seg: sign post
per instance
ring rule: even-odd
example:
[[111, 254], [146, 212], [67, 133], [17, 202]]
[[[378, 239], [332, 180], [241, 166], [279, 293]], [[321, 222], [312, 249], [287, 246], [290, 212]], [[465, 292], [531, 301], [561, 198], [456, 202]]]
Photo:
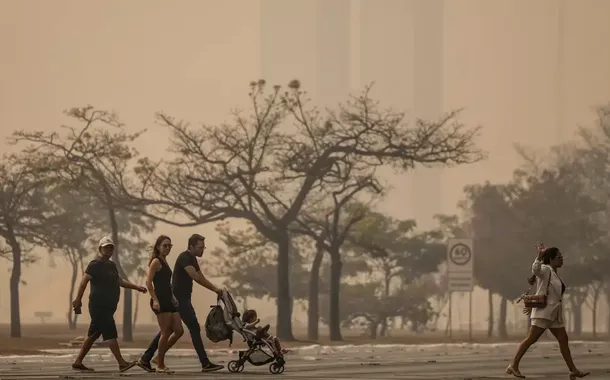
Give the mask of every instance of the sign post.
[[[474, 259], [473, 240], [469, 238], [457, 238], [453, 239], [449, 239], [447, 246], [447, 270], [448, 290], [451, 302], [451, 295], [455, 292], [466, 292], [470, 293], [469, 300], [469, 336], [472, 341], [472, 293], [474, 286]], [[451, 326], [452, 320], [452, 309], [450, 306], [449, 311], [449, 323]]]

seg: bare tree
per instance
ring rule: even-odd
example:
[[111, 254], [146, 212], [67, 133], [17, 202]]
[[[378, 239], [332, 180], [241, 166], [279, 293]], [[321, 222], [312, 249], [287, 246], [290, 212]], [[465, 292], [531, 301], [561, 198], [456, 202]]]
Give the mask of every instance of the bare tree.
[[[129, 145], [143, 133], [128, 134], [116, 114], [95, 109], [90, 106], [69, 109], [66, 114], [80, 124], [76, 127], [65, 125], [61, 127], [66, 133], [40, 131], [32, 132], [20, 131], [14, 132], [11, 141], [15, 143], [27, 143], [26, 153], [36, 153], [42, 156], [48, 165], [52, 165], [54, 174], [60, 178], [71, 183], [78, 191], [87, 193], [96, 199], [107, 212], [107, 221], [115, 246], [115, 253], [113, 258], [122, 277], [129, 278], [121, 263], [122, 254], [117, 213], [120, 208], [116, 195], [117, 184], [124, 184], [123, 179], [128, 170], [128, 166], [138, 153]], [[133, 341], [132, 324], [132, 291], [125, 288], [124, 295], [123, 322], [123, 340]]]
[[37, 170], [39, 157], [34, 154], [27, 156], [4, 156], [0, 162], [0, 234], [7, 246], [0, 246], [0, 252], [1, 256], [11, 261], [12, 265], [10, 281], [10, 325], [11, 337], [21, 337], [19, 286], [21, 282], [22, 266], [34, 262], [37, 258], [30, 253], [34, 245], [49, 246], [50, 237], [57, 234], [58, 226], [63, 222], [61, 213], [50, 199], [50, 190], [54, 183], [46, 176]]
[[456, 111], [436, 122], [418, 120], [414, 128], [403, 124], [404, 114], [381, 110], [369, 96], [369, 88], [336, 111], [321, 117], [320, 112], [307, 106], [304, 93], [295, 79], [283, 94], [276, 85], [271, 92], [265, 93], [265, 81], [251, 82], [251, 114], [245, 116], [235, 111], [233, 123], [197, 128], [164, 114], [158, 114], [158, 121], [172, 131], [171, 149], [176, 157], [163, 166], [144, 161], [138, 170], [143, 185], [140, 194], [130, 194], [136, 203], [146, 198], [152, 207], [148, 214], [175, 225], [190, 226], [231, 218], [247, 219], [263, 236], [278, 245], [278, 335], [285, 340], [292, 340], [289, 264], [289, 229], [308, 200], [311, 193], [320, 187], [328, 175], [343, 161], [373, 167], [389, 164], [404, 171], [418, 164], [464, 164], [480, 160], [484, 154], [473, 145], [479, 128], [470, 129], [455, 121]]

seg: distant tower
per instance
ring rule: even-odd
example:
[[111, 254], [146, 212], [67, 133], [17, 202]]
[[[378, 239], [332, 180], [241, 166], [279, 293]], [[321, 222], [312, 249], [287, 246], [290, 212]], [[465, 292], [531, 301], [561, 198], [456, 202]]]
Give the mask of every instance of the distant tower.
[[[443, 0], [360, 0], [358, 16], [359, 32], [359, 86], [375, 81], [372, 96], [376, 99], [380, 100], [382, 107], [392, 107], [398, 110], [407, 112], [408, 121], [412, 123], [418, 118], [429, 120], [437, 120], [444, 113], [443, 104], [443, 27], [444, 7]], [[433, 215], [443, 211], [442, 169], [420, 168], [404, 176], [394, 183], [395, 191], [389, 202], [393, 205], [391, 211], [394, 217], [417, 219], [420, 228], [432, 227]], [[400, 210], [395, 206], [400, 205]]]
[[565, 30], [565, 0], [555, 0], [556, 24], [557, 29], [556, 34], [556, 53], [557, 55], [556, 60], [555, 97], [556, 130], [557, 136], [557, 143], [562, 143], [565, 135], [564, 86], [565, 81], [564, 74], [564, 60]]
[[[413, 26], [414, 34], [414, 48], [413, 52], [414, 66], [414, 93], [413, 116], [427, 120], [438, 120], [444, 112], [444, 93], [443, 89], [444, 77], [443, 53], [444, 45], [443, 40], [444, 0], [414, 0]], [[433, 215], [443, 212], [443, 195], [442, 168], [421, 168], [415, 170], [414, 183], [414, 193], [413, 205], [420, 227], [432, 228]]]
[[291, 79], [299, 79], [308, 91], [315, 91], [315, 82], [316, 58], [315, 54], [316, 44], [314, 31], [315, 25], [316, 9], [315, 2], [309, 1], [277, 0], [260, 0], [260, 44], [261, 78], [266, 80], [270, 86], [277, 85], [286, 86]]
[[261, 0], [260, 18], [261, 22], [260, 32], [261, 44], [261, 75], [270, 85], [279, 84], [285, 86], [291, 79], [299, 79], [315, 104], [322, 107], [332, 106], [348, 98], [350, 73], [349, 67], [350, 55], [350, 0], [315, 0], [307, 1], [285, 0]]

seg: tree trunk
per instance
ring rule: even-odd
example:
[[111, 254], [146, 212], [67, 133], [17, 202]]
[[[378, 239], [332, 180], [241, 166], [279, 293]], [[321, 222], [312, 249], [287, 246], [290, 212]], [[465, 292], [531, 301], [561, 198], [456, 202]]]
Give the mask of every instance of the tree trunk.
[[384, 337], [386, 337], [388, 329], [388, 318], [384, 318], [381, 322], [381, 328], [379, 334], [379, 336]]
[[[605, 290], [606, 300], [606, 304], [609, 308], [610, 306], [610, 280], [607, 279]], [[610, 313], [607, 313], [607, 318], [606, 323], [607, 327], [608, 339], [610, 339]]]
[[[117, 266], [120, 276], [127, 280], [127, 276], [121, 265], [120, 250], [119, 233], [118, 229], [119, 229], [115, 211], [110, 194], [106, 194], [106, 198], [112, 235], [112, 239], [115, 245], [115, 250], [112, 259]], [[124, 295], [123, 302], [124, 300], [123, 313], [123, 341], [128, 342], [133, 342], [132, 315], [132, 291], [129, 289], [124, 289]]]
[[324, 252], [323, 247], [318, 246], [311, 269], [309, 283], [308, 308], [308, 339], [316, 342], [319, 338], [319, 284], [320, 268], [323, 260]]
[[70, 262], [72, 266], [72, 271], [71, 278], [68, 305], [68, 324], [70, 330], [75, 330], [76, 328], [77, 315], [73, 311], [72, 305], [72, 301], [74, 298], [75, 287], [77, 279], [78, 271], [78, 264], [75, 258], [70, 258]]
[[12, 259], [13, 263], [11, 272], [10, 285], [10, 336], [14, 338], [20, 338], [21, 336], [20, 311], [19, 290], [22, 262], [22, 254], [20, 245], [16, 239], [11, 225], [7, 225], [7, 241], [11, 248], [12, 252]]
[[603, 288], [603, 284], [598, 282], [594, 282], [590, 287], [591, 294], [592, 298], [591, 304], [592, 320], [592, 336], [596, 338], [597, 336], [597, 313], [600, 295]]
[[377, 334], [379, 323], [378, 321], [372, 321], [370, 322], [369, 333], [369, 338], [372, 339], [377, 339]]
[[573, 321], [573, 335], [579, 338], [582, 334], [582, 303], [575, 297], [570, 297], [571, 307], [572, 305]]
[[284, 341], [295, 341], [292, 331], [292, 302], [290, 290], [290, 240], [286, 231], [279, 236], [278, 242], [278, 254], [277, 277], [278, 285], [277, 314], [277, 334], [280, 339]]
[[139, 298], [141, 293], [137, 292], [135, 297], [135, 301], [133, 317], [132, 324], [132, 329], [135, 333], [136, 328], [138, 315], [139, 307]]
[[331, 341], [341, 341], [342, 339], [341, 331], [340, 304], [340, 290], [342, 266], [341, 258], [339, 252], [329, 252], [331, 257], [330, 277], [329, 314], [329, 336]]
[[488, 330], [487, 334], [488, 338], [492, 338], [493, 336], [494, 324], [494, 312], [493, 297], [493, 293], [490, 289], [488, 292]]
[[508, 302], [506, 298], [502, 297], [500, 306], [498, 322], [498, 333], [500, 338], [503, 339], [507, 339], [508, 337], [506, 322], [507, 318], [507, 306]]

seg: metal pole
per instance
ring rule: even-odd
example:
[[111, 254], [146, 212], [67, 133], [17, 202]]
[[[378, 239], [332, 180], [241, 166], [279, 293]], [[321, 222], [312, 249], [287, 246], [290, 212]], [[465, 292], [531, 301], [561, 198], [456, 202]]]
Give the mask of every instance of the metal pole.
[[469, 293], [469, 340], [471, 341], [473, 340], [472, 333], [472, 289]]
[[449, 294], [449, 313], [448, 317], [449, 321], [449, 337], [451, 341], [452, 339], [452, 296], [453, 292], [450, 291]]

